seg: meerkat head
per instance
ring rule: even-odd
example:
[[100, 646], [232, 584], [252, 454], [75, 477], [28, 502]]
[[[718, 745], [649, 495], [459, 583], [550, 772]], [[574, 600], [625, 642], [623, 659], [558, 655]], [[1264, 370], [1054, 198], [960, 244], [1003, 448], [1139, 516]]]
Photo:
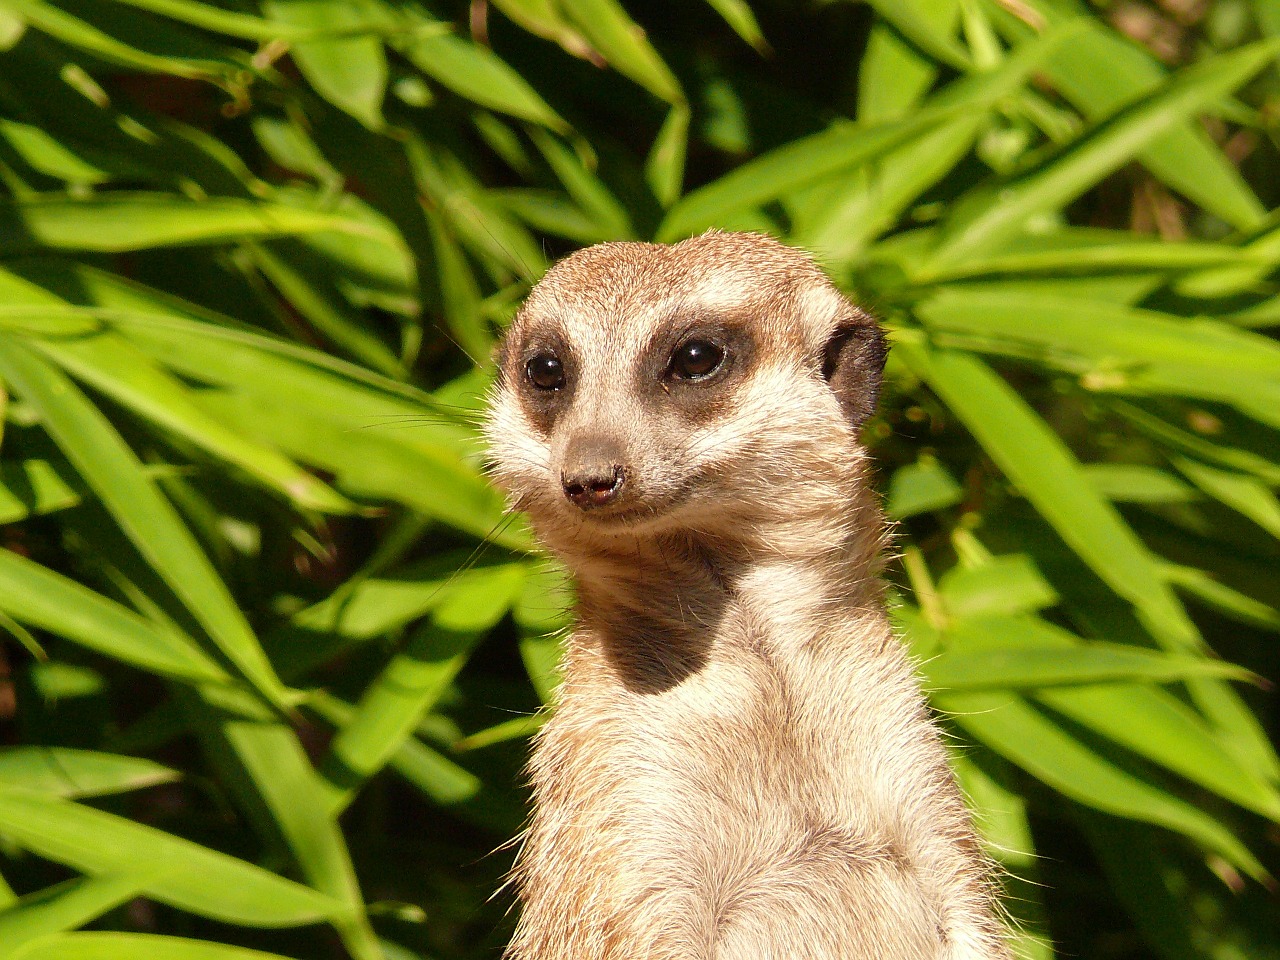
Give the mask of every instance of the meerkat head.
[[577, 252], [554, 266], [531, 292], [502, 344], [487, 428], [495, 478], [547, 539], [602, 538], [685, 529], [721, 535], [762, 515], [823, 501], [824, 491], [857, 475], [857, 429], [874, 409], [886, 348], [876, 323], [841, 295], [807, 255], [756, 234], [711, 233], [675, 244], [605, 243]]

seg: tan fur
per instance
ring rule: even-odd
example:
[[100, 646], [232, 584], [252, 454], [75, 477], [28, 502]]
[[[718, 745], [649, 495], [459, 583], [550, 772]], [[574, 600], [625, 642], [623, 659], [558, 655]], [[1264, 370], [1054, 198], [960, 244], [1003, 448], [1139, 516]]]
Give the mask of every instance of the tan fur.
[[[870, 335], [870, 321], [845, 300], [805, 255], [755, 235], [712, 233], [674, 245], [606, 244], [578, 252], [553, 268], [535, 289], [508, 334], [487, 430], [497, 479], [577, 580], [577, 627], [567, 641], [564, 682], [554, 716], [540, 735], [531, 764], [535, 811], [516, 869], [523, 914], [507, 955], [512, 960], [970, 960], [1008, 957], [983, 858], [908, 660], [888, 628], [876, 566], [885, 526], [864, 479], [867, 457], [823, 367], [824, 349], [842, 325]], [[658, 383], [646, 360], [669, 330], [700, 320], [746, 327], [755, 347], [723, 385], [683, 389]], [[567, 500], [561, 481], [567, 451], [585, 435], [617, 441], [626, 469], [624, 495], [616, 507], [586, 511]], [[529, 403], [546, 401], [525, 382], [526, 346], [549, 331], [574, 357], [572, 392], [541, 427]]]

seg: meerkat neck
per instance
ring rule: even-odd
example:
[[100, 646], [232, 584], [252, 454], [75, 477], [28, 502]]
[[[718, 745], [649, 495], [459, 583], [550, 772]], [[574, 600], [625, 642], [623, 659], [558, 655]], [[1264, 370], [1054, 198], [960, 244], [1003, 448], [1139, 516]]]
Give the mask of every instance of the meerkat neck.
[[664, 689], [722, 658], [744, 655], [777, 656], [839, 644], [880, 642], [882, 631], [849, 630], [850, 621], [883, 620], [883, 592], [875, 571], [875, 560], [884, 526], [872, 502], [849, 495], [841, 510], [778, 510], [772, 520], [749, 526], [750, 537], [690, 532], [637, 538], [576, 560], [579, 629], [573, 642], [597, 648], [612, 668], [599, 676], [638, 689]]

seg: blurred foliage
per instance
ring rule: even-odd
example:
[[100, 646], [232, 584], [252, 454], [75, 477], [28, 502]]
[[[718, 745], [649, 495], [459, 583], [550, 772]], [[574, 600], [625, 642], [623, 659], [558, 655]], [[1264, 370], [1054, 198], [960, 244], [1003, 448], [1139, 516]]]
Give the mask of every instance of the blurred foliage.
[[814, 251], [843, 286], [884, 318], [895, 342], [881, 414], [867, 429], [898, 531], [897, 618], [955, 739], [955, 766], [1006, 879], [1026, 958], [1280, 958], [1274, 886], [1280, 802], [1274, 707], [1260, 678], [1279, 676], [1280, 584], [1280, 179], [1280, 4], [1275, 0], [878, 0], [849, 2], [541, 0], [0, 0], [0, 372], [4, 402], [0, 487], [0, 733], [0, 958], [7, 960], [334, 958], [494, 957], [510, 928], [508, 895], [496, 896], [524, 813], [521, 762], [551, 690], [567, 593], [483, 479], [476, 427], [495, 337], [550, 258], [604, 238], [676, 239], [712, 227], [764, 230]]

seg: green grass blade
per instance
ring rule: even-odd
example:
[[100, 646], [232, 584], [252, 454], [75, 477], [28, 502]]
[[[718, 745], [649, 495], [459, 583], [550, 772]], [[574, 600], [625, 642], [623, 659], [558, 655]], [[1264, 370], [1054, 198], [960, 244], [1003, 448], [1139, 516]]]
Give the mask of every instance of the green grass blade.
[[966, 732], [1067, 797], [1113, 815], [1155, 824], [1182, 834], [1223, 857], [1249, 875], [1262, 880], [1268, 871], [1230, 831], [1208, 814], [1143, 779], [1139, 775], [1090, 750], [1043, 713], [1013, 694], [993, 692], [936, 697], [935, 705], [949, 714]]
[[902, 344], [896, 348], [900, 357], [937, 392], [1019, 490], [1090, 567], [1120, 595], [1131, 603], [1152, 633], [1176, 649], [1198, 649], [1202, 643], [1149, 551], [1111, 505], [1093, 490], [1074, 455], [1047, 425], [1007, 384], [978, 359], [957, 352], [929, 350], [920, 344]]
[[[389, 70], [381, 38], [369, 36], [350, 36], [306, 41], [293, 44], [290, 53], [300, 72], [321, 96], [372, 130], [383, 128], [382, 106], [388, 80]], [[378, 4], [371, 2], [344, 2], [340, 0], [265, 0], [262, 10], [269, 18], [296, 28], [330, 30], [338, 26], [356, 29], [387, 25], [391, 17]]]
[[285, 709], [289, 697], [220, 577], [170, 503], [161, 495], [131, 449], [103, 416], [63, 373], [16, 340], [0, 341], [0, 372], [40, 414], [42, 424], [141, 553], [208, 632], [219, 648], [272, 704]]
[[1054, 48], [1078, 32], [1073, 25], [1051, 32], [1017, 50], [997, 70], [954, 83], [907, 118], [868, 126], [846, 123], [832, 125], [826, 130], [782, 146], [740, 167], [716, 181], [690, 193], [672, 207], [658, 231], [657, 239], [668, 242], [713, 226], [730, 215], [754, 207], [777, 196], [834, 175], [847, 176], [850, 171], [930, 131], [939, 124], [961, 115], [983, 114], [1020, 85]]
[[1041, 167], [1009, 183], [1000, 185], [993, 195], [975, 195], [957, 211], [957, 215], [942, 243], [927, 261], [928, 269], [949, 267], [996, 248], [1017, 236], [1032, 216], [1061, 207], [1126, 162], [1149, 143], [1176, 124], [1204, 110], [1266, 66], [1280, 51], [1280, 41], [1263, 41], [1248, 47], [1207, 60], [1187, 69], [1153, 93], [1094, 129]]
[[9, 960], [25, 945], [32, 941], [84, 925], [143, 893], [147, 884], [139, 874], [124, 872], [77, 878], [43, 889], [20, 899], [0, 911], [0, 960]]
[[1248, 677], [1248, 671], [1234, 665], [1208, 659], [1166, 654], [1123, 645], [1095, 642], [1088, 645], [1069, 649], [1039, 649], [1014, 646], [962, 653], [949, 651], [928, 662], [922, 668], [928, 687], [935, 690], [963, 692], [994, 689], [1030, 689], [1103, 683], [1139, 682], [1170, 683], [1197, 676], [1211, 676], [1243, 679]]
[[129, 69], [199, 79], [228, 81], [235, 73], [244, 71], [244, 65], [230, 61], [157, 55], [126, 43], [50, 3], [39, 0], [5, 0], [7, 6], [31, 26], [73, 47], [79, 48], [106, 61]]
[[13, 960], [137, 960], [144, 957], [148, 960], [290, 960], [282, 955], [206, 941], [148, 934], [109, 932], [65, 934], [34, 942], [14, 955]]
[[55, 512], [79, 504], [83, 489], [67, 465], [40, 459], [25, 460], [0, 462], [0, 523], [16, 522], [29, 516]]
[[223, 243], [241, 239], [286, 236], [322, 231], [338, 231], [395, 243], [367, 221], [318, 210], [289, 205], [256, 202], [230, 198], [212, 198], [194, 202], [173, 194], [113, 192], [82, 199], [46, 193], [0, 203], [0, 256], [15, 256], [48, 248], [98, 252], [119, 252], [166, 246]]
[[69, 373], [112, 398], [140, 416], [189, 441], [211, 455], [241, 469], [304, 510], [341, 514], [355, 512], [355, 505], [271, 447], [258, 443], [209, 416], [191, 397], [191, 391], [178, 380], [166, 374], [124, 338], [109, 332], [96, 336], [65, 340], [53, 338], [37, 342], [40, 351]]
[[178, 780], [178, 772], [146, 759], [65, 747], [15, 746], [0, 749], [0, 783], [66, 798], [108, 795], [131, 791]]
[[759, 52], [764, 53], [770, 48], [747, 0], [707, 0], [708, 4], [728, 23], [735, 33]]
[[648, 40], [644, 32], [629, 16], [617, 0], [560, 0], [558, 6], [610, 65], [660, 98], [672, 104], [683, 102], [685, 97], [677, 79]]
[[230, 923], [266, 927], [284, 927], [319, 922], [348, 909], [334, 899], [233, 857], [135, 822], [68, 801], [5, 786], [0, 788], [0, 834], [41, 856], [91, 874], [144, 871], [147, 896], [181, 909]]
[[0, 610], [20, 622], [49, 631], [104, 655], [144, 669], [181, 680], [227, 680], [225, 672], [191, 641], [164, 631], [125, 607], [64, 576], [8, 550], [0, 550]]
[[[1045, 75], [1054, 88], [1091, 121], [1100, 121], [1159, 87], [1169, 74], [1149, 49], [1096, 23], [1070, 46], [1059, 51], [1045, 64]], [[1257, 224], [1265, 214], [1265, 208], [1239, 170], [1196, 120], [1182, 121], [1152, 140], [1137, 156], [1141, 163], [1164, 183], [1229, 224], [1243, 230]], [[1031, 0], [1030, 6], [1050, 23], [1079, 14], [1082, 6]], [[997, 18], [1012, 29], [1010, 33], [1021, 36], [1028, 32], [1026, 26], [996, 7]]]
[[400, 46], [401, 52], [424, 73], [464, 98], [497, 111], [561, 132], [567, 132], [570, 126], [524, 79], [518, 72], [487, 48], [454, 35], [442, 34], [420, 37]]
[[328, 780], [330, 805], [336, 814], [345, 808], [360, 785], [387, 763], [402, 743], [412, 734], [420, 718], [430, 710], [466, 662], [473, 646], [507, 611], [524, 582], [524, 568], [512, 565], [494, 568], [490, 577], [474, 577], [464, 585], [450, 584], [446, 598], [433, 610], [430, 624], [414, 632], [403, 650], [394, 656], [377, 678], [367, 687], [354, 714], [337, 734], [321, 770]]
[[182, 695], [182, 703], [210, 755], [224, 770], [224, 779], [250, 806], [251, 814], [260, 802], [311, 886], [344, 905], [341, 913], [332, 920], [355, 960], [381, 960], [364, 912], [364, 905], [344, 836], [325, 806], [322, 785], [294, 730], [246, 692], [226, 686], [204, 685]]

